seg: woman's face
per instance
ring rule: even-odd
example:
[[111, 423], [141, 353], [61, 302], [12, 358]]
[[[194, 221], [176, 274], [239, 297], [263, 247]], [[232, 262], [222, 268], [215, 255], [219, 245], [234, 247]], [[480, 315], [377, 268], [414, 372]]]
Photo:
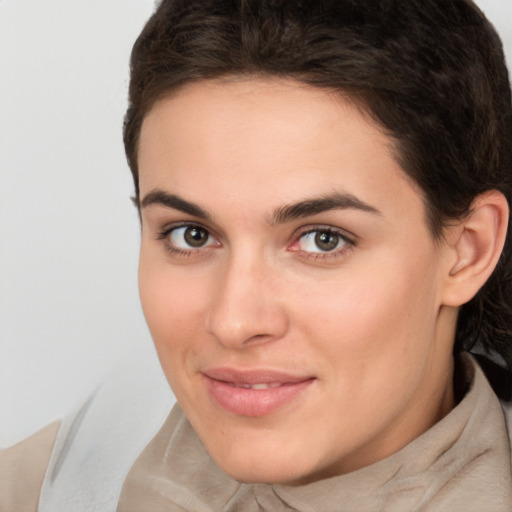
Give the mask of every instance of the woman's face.
[[185, 413], [212, 458], [226, 472], [240, 481], [302, 483], [358, 469], [391, 455], [431, 426], [452, 407], [452, 345], [456, 311], [443, 306], [443, 287], [449, 259], [448, 247], [433, 240], [426, 223], [422, 196], [393, 159], [393, 142], [362, 112], [341, 96], [291, 81], [254, 79], [241, 81], [208, 81], [192, 84], [156, 104], [142, 124], [139, 153], [142, 229], [139, 281], [143, 309], [165, 373]]

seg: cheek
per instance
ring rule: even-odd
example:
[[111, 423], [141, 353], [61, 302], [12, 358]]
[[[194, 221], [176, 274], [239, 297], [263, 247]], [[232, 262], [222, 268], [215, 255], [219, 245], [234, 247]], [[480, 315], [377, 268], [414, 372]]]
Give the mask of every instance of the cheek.
[[302, 294], [296, 310], [301, 312], [302, 329], [306, 334], [306, 339], [314, 340], [331, 359], [333, 365], [349, 366], [350, 374], [374, 373], [380, 365], [384, 373], [395, 370], [403, 365], [405, 372], [410, 364], [423, 364], [425, 355], [430, 349], [430, 343], [434, 338], [437, 310], [434, 277], [428, 265], [412, 265], [394, 258], [394, 266], [387, 266], [383, 257], [383, 269], [365, 267], [364, 272], [348, 272], [338, 280], [317, 287], [313, 283], [308, 294]]
[[[324, 389], [329, 395], [329, 403], [337, 403], [339, 407], [326, 410], [319, 408], [318, 415], [330, 415], [331, 420], [324, 423], [333, 427], [333, 437], [344, 428], [348, 440], [365, 434], [378, 417], [383, 421], [392, 417], [407, 403], [426, 375], [435, 353], [436, 300], [433, 286], [426, 284], [422, 274], [413, 267], [402, 266], [400, 270], [370, 275], [366, 273], [359, 276], [352, 274], [353, 280], [346, 275], [342, 282], [333, 283], [331, 293], [325, 293], [325, 287], [314, 288], [297, 303], [297, 311], [302, 311], [302, 315], [297, 315], [308, 346], [308, 351], [315, 355], [312, 360], [321, 362]], [[349, 419], [345, 418], [347, 409], [351, 411]]]
[[182, 405], [186, 406], [189, 400], [188, 393], [185, 393], [183, 383], [188, 381], [194, 374], [193, 362], [197, 359], [198, 352], [202, 346], [199, 342], [205, 338], [202, 334], [203, 320], [203, 307], [200, 302], [201, 296], [198, 292], [196, 278], [189, 276], [181, 278], [179, 273], [171, 272], [169, 265], [149, 262], [141, 256], [139, 268], [139, 287], [142, 306], [147, 324], [149, 329], [163, 370], [168, 382], [176, 396]]
[[139, 291], [144, 314], [155, 344], [160, 355], [168, 351], [189, 347], [189, 340], [193, 339], [194, 335], [202, 325], [201, 319], [202, 313], [201, 295], [198, 291], [198, 276], [190, 275], [181, 278], [179, 273], [169, 271], [171, 266], [148, 260], [141, 254], [139, 269]]

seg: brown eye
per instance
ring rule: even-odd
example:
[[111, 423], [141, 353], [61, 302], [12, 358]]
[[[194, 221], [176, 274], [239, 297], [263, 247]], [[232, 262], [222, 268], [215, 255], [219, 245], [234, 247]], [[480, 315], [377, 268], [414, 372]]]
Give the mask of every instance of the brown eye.
[[297, 249], [309, 253], [327, 253], [342, 249], [347, 245], [350, 245], [351, 242], [340, 233], [332, 229], [315, 229], [303, 234], [297, 241]]
[[331, 251], [337, 247], [339, 242], [339, 235], [333, 232], [329, 231], [318, 231], [315, 235], [315, 243], [318, 248], [322, 251]]
[[168, 231], [165, 235], [171, 248], [182, 250], [187, 250], [200, 249], [211, 246], [216, 245], [216, 240], [211, 235], [208, 230], [198, 225], [186, 225], [173, 228]]
[[209, 238], [209, 233], [204, 229], [199, 227], [193, 226], [194, 227], [189, 227], [185, 229], [184, 235], [184, 239], [186, 243], [190, 246], [195, 248], [204, 246], [207, 242]]

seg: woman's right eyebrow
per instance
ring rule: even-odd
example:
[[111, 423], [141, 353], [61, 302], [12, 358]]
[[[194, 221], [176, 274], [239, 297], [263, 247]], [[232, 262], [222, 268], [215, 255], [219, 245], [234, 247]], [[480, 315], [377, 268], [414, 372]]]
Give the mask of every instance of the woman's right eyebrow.
[[211, 220], [212, 218], [211, 214], [198, 205], [184, 199], [177, 195], [166, 192], [160, 189], [154, 189], [145, 196], [140, 203], [140, 209], [142, 209], [153, 205], [157, 205], [176, 210], [206, 220]]

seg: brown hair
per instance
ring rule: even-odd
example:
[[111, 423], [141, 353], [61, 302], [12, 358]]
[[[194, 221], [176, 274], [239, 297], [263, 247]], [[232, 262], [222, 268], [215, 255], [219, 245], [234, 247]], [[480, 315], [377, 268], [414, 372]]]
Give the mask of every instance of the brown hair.
[[[404, 170], [423, 191], [428, 222], [434, 237], [440, 237], [446, 221], [465, 216], [477, 194], [493, 189], [501, 191], [511, 205], [512, 195], [512, 113], [510, 84], [499, 37], [479, 9], [469, 0], [163, 0], [137, 39], [132, 52], [129, 103], [124, 126], [125, 149], [134, 180], [137, 202], [138, 194], [137, 144], [143, 119], [157, 100], [189, 82], [226, 76], [257, 75], [292, 78], [305, 83], [337, 90], [357, 101], [386, 131], [396, 142], [398, 160]], [[512, 271], [511, 234], [509, 230], [504, 251], [493, 275], [475, 297], [460, 309], [454, 351], [470, 350], [476, 342], [486, 351], [500, 355], [512, 370]]]

